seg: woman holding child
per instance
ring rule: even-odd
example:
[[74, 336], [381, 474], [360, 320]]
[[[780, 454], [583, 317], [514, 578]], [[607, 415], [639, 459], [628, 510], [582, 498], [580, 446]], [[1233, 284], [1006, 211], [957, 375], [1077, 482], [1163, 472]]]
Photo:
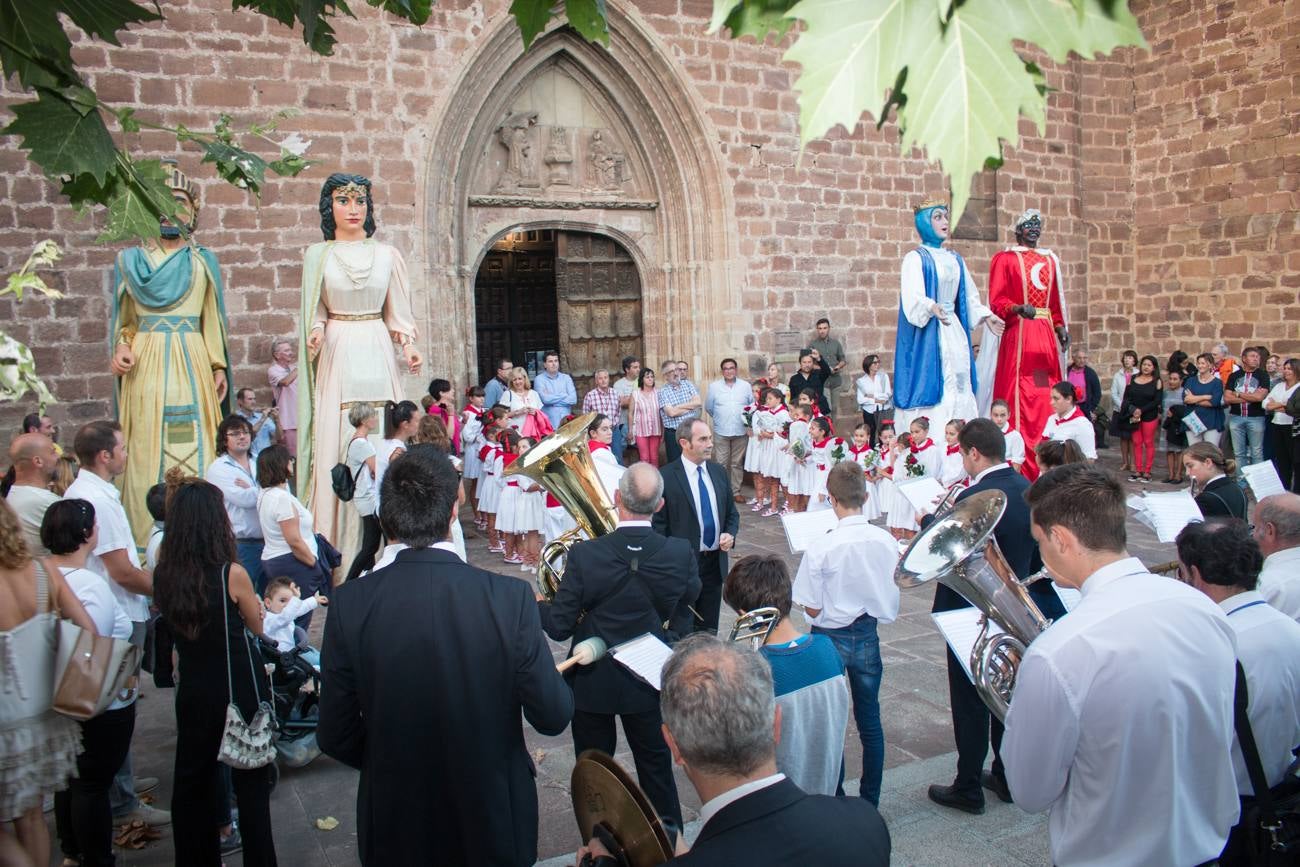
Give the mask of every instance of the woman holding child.
[[[219, 488], [195, 479], [184, 483], [173, 496], [157, 569], [154, 573], [155, 601], [172, 630], [179, 659], [179, 679], [175, 697], [177, 736], [172, 808], [176, 863], [198, 867], [220, 867], [219, 837], [213, 821], [218, 812], [218, 756], [228, 705], [233, 702], [246, 722], [253, 719], [261, 701], [270, 701], [270, 683], [245, 630], [259, 635], [263, 630], [262, 607], [247, 572], [238, 563], [234, 539]], [[270, 819], [271, 766], [231, 772], [244, 848], [241, 862], [249, 867], [273, 867], [277, 864]]]

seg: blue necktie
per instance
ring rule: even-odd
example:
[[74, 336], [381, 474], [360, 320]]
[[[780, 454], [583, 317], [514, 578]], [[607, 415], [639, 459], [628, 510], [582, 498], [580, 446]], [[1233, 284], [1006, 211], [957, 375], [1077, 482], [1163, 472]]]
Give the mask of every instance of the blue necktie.
[[705, 548], [712, 549], [715, 543], [716, 526], [713, 507], [705, 480], [703, 466], [697, 466], [697, 482], [699, 492], [702, 534], [702, 541]]

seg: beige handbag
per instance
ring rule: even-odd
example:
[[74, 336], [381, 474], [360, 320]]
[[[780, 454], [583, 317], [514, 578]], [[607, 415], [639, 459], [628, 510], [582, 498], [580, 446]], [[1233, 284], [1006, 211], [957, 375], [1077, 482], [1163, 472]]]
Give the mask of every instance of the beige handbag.
[[246, 721], [234, 698], [229, 636], [229, 589], [227, 564], [223, 569], [222, 592], [221, 598], [227, 658], [229, 700], [222, 737], [217, 756], [218, 761], [238, 770], [250, 770], [266, 766], [274, 762], [277, 754], [275, 744], [276, 733], [272, 706], [261, 697], [256, 668], [258, 664], [249, 645], [247, 629], [241, 630], [249, 660], [258, 707], [251, 721]]
[[87, 720], [101, 713], [116, 701], [128, 702], [135, 697], [138, 687], [138, 673], [142, 657], [141, 648], [125, 640], [96, 635], [63, 618], [55, 621], [56, 654], [55, 658], [53, 710], [74, 719]]

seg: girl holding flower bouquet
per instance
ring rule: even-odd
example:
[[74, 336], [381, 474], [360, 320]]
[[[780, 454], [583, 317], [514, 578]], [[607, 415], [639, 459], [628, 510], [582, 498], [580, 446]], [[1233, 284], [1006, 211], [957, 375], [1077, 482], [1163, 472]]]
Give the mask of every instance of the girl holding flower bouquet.
[[810, 424], [813, 437], [812, 448], [813, 461], [816, 471], [816, 479], [814, 494], [817, 509], [830, 508], [826, 483], [832, 467], [849, 456], [849, 448], [843, 439], [833, 436], [833, 430], [828, 418], [819, 415]]
[[776, 514], [778, 503], [780, 480], [783, 469], [783, 454], [780, 449], [784, 444], [784, 432], [791, 419], [788, 411], [783, 403], [781, 392], [769, 387], [763, 393], [764, 408], [754, 414], [753, 424], [757, 439], [755, 452], [756, 482], [757, 497], [752, 510], [768, 516]]
[[[903, 485], [908, 482], [927, 477], [937, 478], [943, 458], [941, 451], [929, 436], [929, 419], [922, 416], [912, 420], [908, 436], [900, 437], [895, 446], [894, 469], [893, 477], [896, 485]], [[895, 493], [887, 525], [893, 534], [901, 540], [908, 540], [914, 537], [919, 528], [916, 518], [916, 509], [900, 490]]]
[[783, 480], [787, 493], [787, 507], [780, 514], [806, 511], [810, 497], [815, 491], [817, 479], [814, 452], [814, 438], [811, 434], [809, 408], [801, 403], [790, 410], [791, 422], [784, 451], [788, 455], [789, 463]]
[[893, 462], [895, 455], [896, 431], [893, 419], [883, 419], [878, 434], [877, 458], [872, 473], [872, 479], [876, 485], [881, 515], [886, 517], [890, 514], [897, 492], [893, 477]]
[[880, 507], [877, 474], [879, 470], [880, 453], [872, 447], [870, 442], [872, 431], [868, 424], [863, 423], [856, 426], [852, 434], [852, 442], [848, 445], [847, 458], [859, 464], [863, 469], [866, 497], [863, 507], [863, 516], [870, 520], [874, 520], [883, 514]]
[[748, 501], [747, 505], [754, 506], [759, 500], [760, 471], [757, 429], [754, 423], [754, 418], [763, 409], [763, 393], [767, 387], [767, 381], [761, 378], [753, 382], [753, 401], [742, 409], [742, 419], [748, 434], [748, 439], [743, 466], [744, 471], [751, 474], [755, 487], [755, 496]]

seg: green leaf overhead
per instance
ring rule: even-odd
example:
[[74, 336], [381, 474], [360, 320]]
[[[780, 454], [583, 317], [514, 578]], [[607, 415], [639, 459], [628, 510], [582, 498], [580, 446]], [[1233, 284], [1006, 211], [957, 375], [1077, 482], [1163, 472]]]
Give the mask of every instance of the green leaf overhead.
[[535, 38], [543, 32], [552, 18], [554, 3], [550, 0], [513, 0], [509, 10], [520, 29], [525, 49], [530, 47]]
[[156, 11], [127, 0], [54, 0], [53, 6], [66, 14], [75, 24], [89, 35], [115, 45], [120, 44], [117, 33], [130, 24], [161, 20], [163, 16]]
[[82, 112], [80, 106], [51, 91], [38, 89], [38, 100], [11, 105], [15, 118], [1, 133], [22, 136], [22, 147], [30, 152], [32, 158], [49, 176], [89, 174], [102, 183], [114, 168], [117, 155], [116, 148], [99, 111]]
[[608, 46], [609, 34], [606, 19], [606, 0], [565, 0], [565, 10], [568, 23], [587, 40]]
[[940, 37], [938, 14], [934, 0], [803, 0], [791, 9], [789, 15], [804, 22], [805, 30], [784, 57], [803, 66], [795, 86], [800, 93], [800, 126], [803, 143], [820, 137], [838, 124], [851, 131], [865, 111], [877, 117], [883, 113], [887, 92], [895, 83], [901, 70], [920, 48], [916, 34], [932, 34], [934, 41]]
[[796, 0], [723, 0], [714, 0], [714, 9], [708, 32], [714, 33], [725, 26], [734, 38], [751, 36], [761, 42], [771, 33], [775, 33], [778, 38], [783, 37], [794, 22], [786, 16]]
[[175, 215], [176, 207], [169, 184], [169, 173], [158, 160], [143, 160], [131, 164], [129, 170], [125, 167], [110, 190], [111, 198], [108, 204], [108, 223], [104, 231], [97, 239], [97, 243], [107, 243], [135, 238], [157, 237], [160, 210], [170, 217]]
[[1147, 45], [1137, 22], [1125, 3], [1102, 0], [1008, 0], [1003, 4], [1008, 16], [1015, 20], [1017, 28], [1014, 38], [1036, 45], [1058, 63], [1065, 62], [1072, 52], [1088, 60], [1099, 54], [1106, 54], [1121, 45]]
[[67, 82], [67, 75], [59, 75], [58, 71], [70, 72], [72, 68], [71, 44], [57, 16], [57, 8], [48, 2], [34, 2], [30, 0], [0, 0], [0, 62], [3, 66], [5, 79], [16, 76], [23, 87], [50, 86]]

